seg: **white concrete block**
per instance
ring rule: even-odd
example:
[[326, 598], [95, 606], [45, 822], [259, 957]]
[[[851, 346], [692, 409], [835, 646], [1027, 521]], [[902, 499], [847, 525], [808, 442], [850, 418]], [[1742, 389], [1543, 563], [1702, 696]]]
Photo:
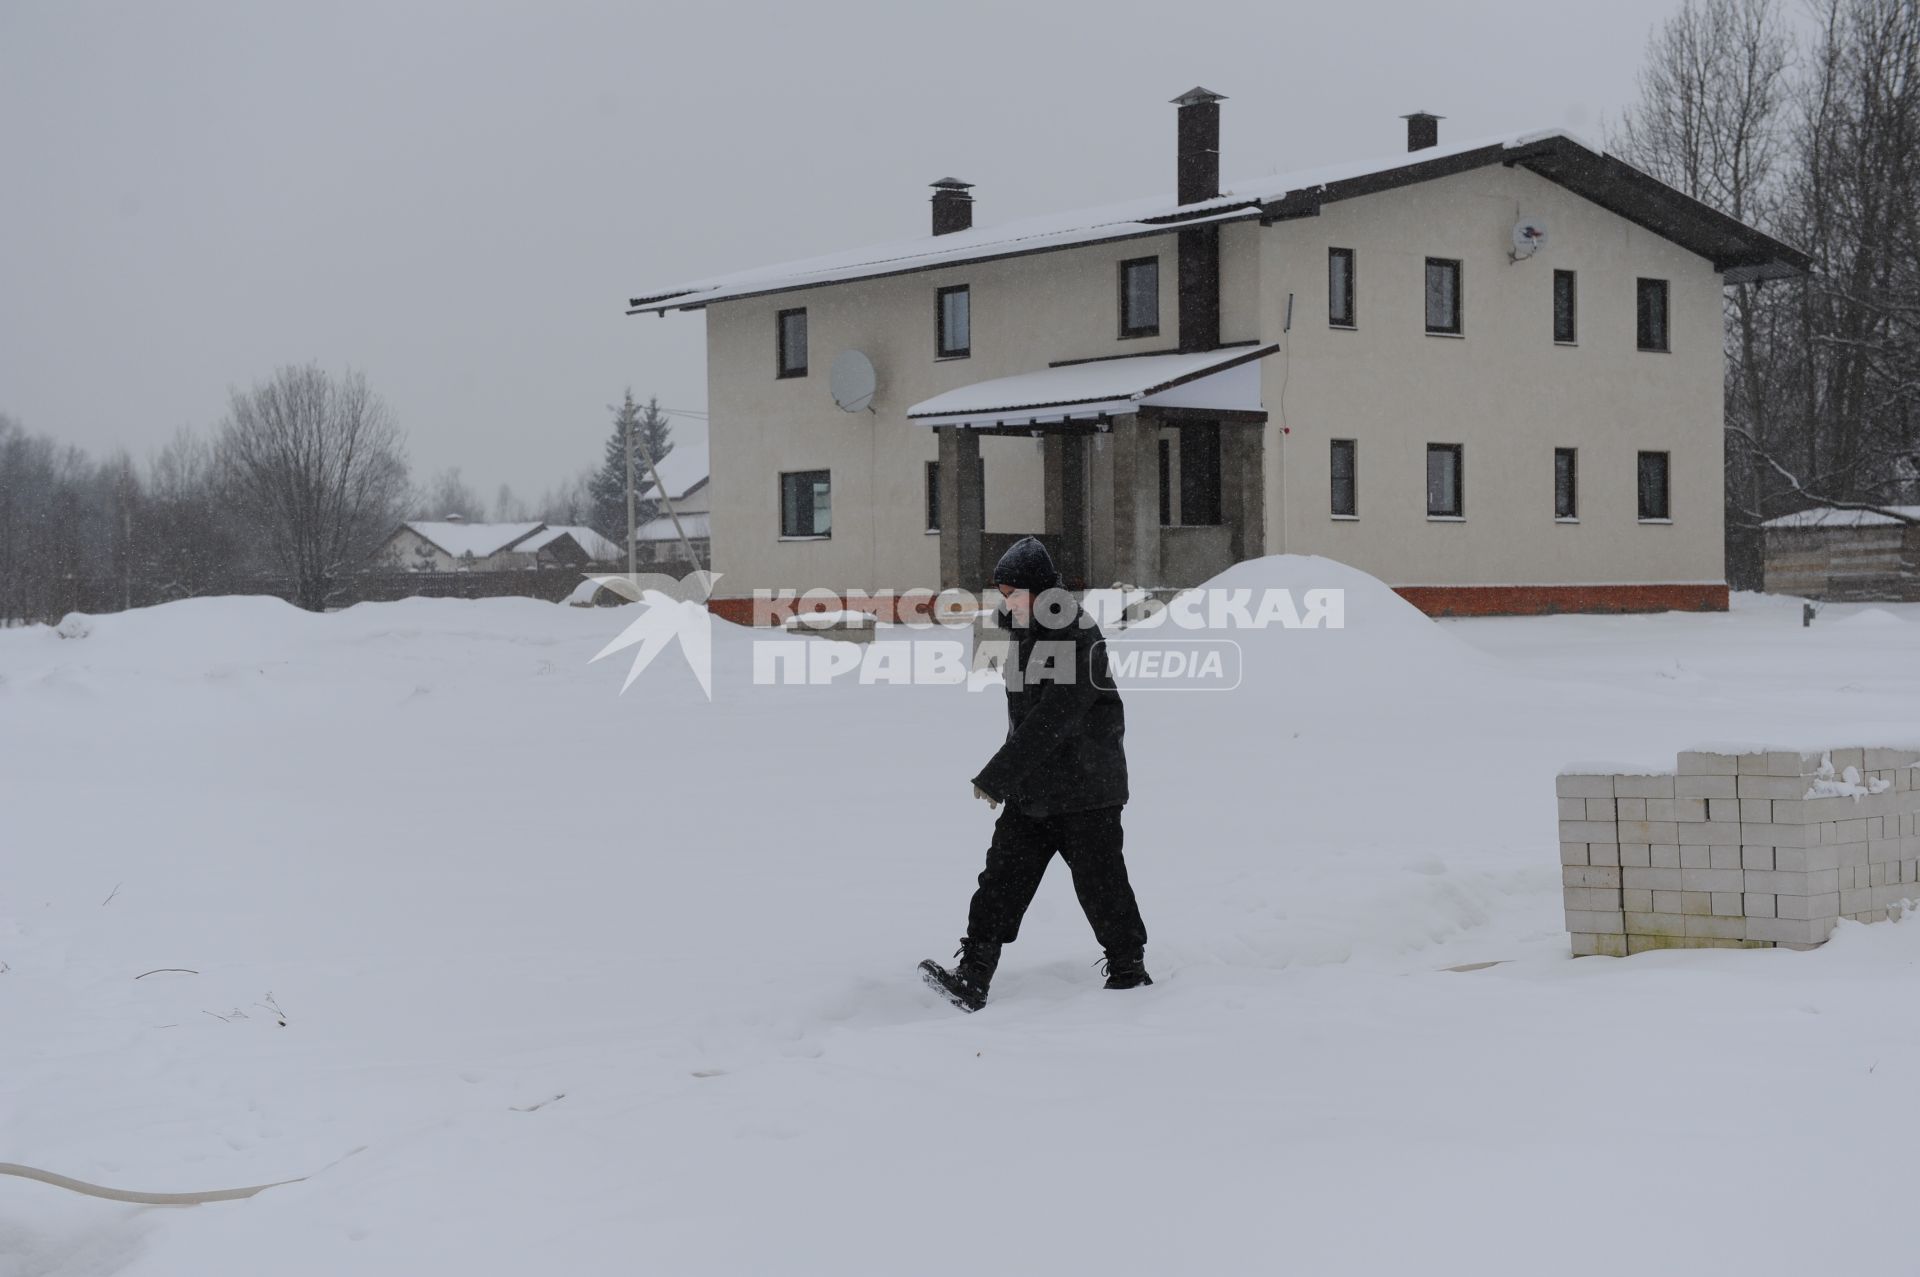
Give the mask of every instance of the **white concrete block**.
[[1556, 778], [1556, 796], [1566, 798], [1610, 798], [1614, 796], [1613, 777], [1608, 775], [1562, 774]]
[[1641, 798], [1618, 798], [1614, 800], [1616, 811], [1616, 819], [1631, 819], [1638, 820], [1647, 818], [1648, 800]]
[[1728, 870], [1707, 868], [1691, 869], [1682, 868], [1682, 889], [1691, 892], [1741, 892], [1745, 885], [1742, 871], [1737, 869]]
[[1737, 796], [1741, 798], [1802, 800], [1810, 786], [1806, 779], [1797, 777], [1776, 777], [1761, 775], [1741, 775], [1737, 782]]
[[1670, 775], [1648, 775], [1642, 776], [1623, 775], [1614, 777], [1614, 790], [1616, 798], [1649, 799], [1674, 798], [1674, 777]]
[[1652, 910], [1657, 913], [1677, 915], [1681, 915], [1685, 912], [1683, 902], [1684, 892], [1677, 890], [1658, 890], [1652, 892]]
[[1705, 869], [1710, 867], [1710, 848], [1705, 845], [1682, 844], [1680, 848], [1681, 866], [1683, 870]]
[[1649, 846], [1645, 844], [1617, 844], [1619, 865], [1624, 868], [1631, 867], [1649, 867], [1651, 863]]
[[1775, 849], [1775, 868], [1780, 871], [1801, 872], [1838, 868], [1838, 848], [1833, 846], [1824, 847], [1800, 848], [1783, 847]]
[[1745, 917], [1728, 917], [1696, 914], [1687, 916], [1684, 925], [1685, 934], [1689, 937], [1737, 940], [1746, 938], [1746, 921]]
[[1624, 935], [1612, 934], [1573, 933], [1571, 937], [1571, 951], [1574, 958], [1597, 956], [1622, 957], [1628, 956]]
[[1654, 893], [1649, 890], [1622, 888], [1622, 903], [1625, 910], [1644, 912], [1652, 911], [1654, 907], [1653, 902]]
[[1563, 865], [1585, 865], [1589, 863], [1586, 842], [1572, 843], [1563, 842], [1559, 844], [1560, 848], [1560, 860]]
[[1715, 869], [1739, 870], [1743, 868], [1741, 849], [1739, 845], [1714, 845], [1709, 847], [1709, 867]]
[[1681, 867], [1678, 843], [1669, 844], [1655, 844], [1650, 847], [1650, 858], [1654, 868], [1672, 868], [1677, 869]]
[[1623, 915], [1618, 911], [1567, 911], [1568, 931], [1603, 934], [1624, 932]]
[[1681, 894], [1681, 914], [1704, 916], [1712, 914], [1711, 892], [1684, 889]]
[[1818, 843], [1817, 826], [1752, 823], [1743, 823], [1738, 826], [1740, 843], [1748, 845], [1769, 845], [1777, 847], [1804, 847]]
[[1839, 893], [1840, 903], [1839, 907], [1842, 916], [1853, 916], [1871, 910], [1871, 890], [1866, 888], [1843, 888]]
[[1611, 822], [1616, 820], [1615, 800], [1609, 798], [1603, 799], [1589, 798], [1584, 800], [1584, 819], [1591, 821], [1602, 821]]
[[1621, 888], [1621, 872], [1620, 868], [1563, 866], [1563, 885], [1567, 887], [1596, 888]]
[[1743, 845], [1741, 849], [1742, 869], [1767, 871], [1775, 868], [1774, 851], [1773, 847], [1751, 846]]
[[1834, 923], [1833, 919], [1814, 920], [1778, 918], [1759, 918], [1748, 916], [1747, 921], [1747, 936], [1752, 939], [1772, 940], [1778, 943], [1818, 944], [1826, 941]]
[[1628, 936], [1662, 936], [1678, 938], [1685, 935], [1685, 918], [1683, 914], [1657, 911], [1650, 913], [1629, 913], [1625, 915], [1624, 923]]
[[1587, 845], [1590, 864], [1597, 866], [1618, 866], [1620, 862], [1618, 845], [1610, 843], [1593, 843]]
[[1734, 917], [1744, 916], [1743, 893], [1736, 891], [1732, 892], [1712, 892], [1712, 911], [1715, 916]]
[[1623, 887], [1658, 891], [1663, 890], [1679, 891], [1682, 887], [1682, 870], [1675, 868], [1622, 868]]
[[[1563, 887], [1563, 900], [1567, 911], [1616, 911], [1621, 908], [1620, 891], [1616, 888]], [[1594, 930], [1599, 928], [1583, 928]]]
[[1650, 821], [1673, 822], [1685, 821], [1698, 822], [1706, 820], [1708, 799], [1700, 798], [1676, 798], [1672, 799], [1647, 800], [1644, 818]]
[[1739, 809], [1738, 819], [1744, 822], [1763, 823], [1772, 823], [1776, 820], [1773, 814], [1774, 801], [1767, 799], [1748, 799], [1736, 799]]
[[1820, 766], [1822, 757], [1818, 754], [1803, 754], [1792, 752], [1771, 751], [1767, 753], [1767, 774], [1779, 777], [1815, 775]]
[[1677, 756], [1677, 771], [1680, 777], [1709, 775], [1720, 776], [1735, 776], [1738, 771], [1737, 756], [1725, 754], [1697, 751], [1684, 751]]
[[[1561, 820], [1559, 841], [1569, 841], [1615, 843], [1621, 841], [1617, 824], [1608, 822]], [[1652, 842], [1650, 838], [1629, 840]]]
[[[1707, 821], [1696, 823], [1679, 823], [1675, 825], [1678, 835], [1677, 841], [1684, 847], [1691, 844], [1699, 845], [1714, 844], [1739, 844], [1743, 842], [1763, 842], [1768, 840], [1748, 837], [1743, 831], [1744, 827], [1737, 821]], [[1775, 825], [1769, 828], [1783, 828]]]
[[1675, 797], [1712, 798], [1731, 798], [1740, 796], [1738, 789], [1738, 777], [1727, 775], [1682, 775], [1675, 778]]
[[1773, 894], [1747, 892], [1744, 896], [1744, 911], [1747, 917], [1765, 917], [1770, 918], [1776, 915], [1776, 898]]
[[1838, 915], [1840, 908], [1840, 896], [1838, 891], [1814, 896], [1776, 896], [1776, 916], [1784, 918], [1805, 919], [1830, 918]]
[[1558, 819], [1564, 821], [1582, 821], [1586, 819], [1586, 800], [1577, 798], [1557, 798]]
[[1706, 799], [1707, 806], [1707, 819], [1711, 821], [1737, 824], [1742, 818], [1742, 801], [1738, 799]]

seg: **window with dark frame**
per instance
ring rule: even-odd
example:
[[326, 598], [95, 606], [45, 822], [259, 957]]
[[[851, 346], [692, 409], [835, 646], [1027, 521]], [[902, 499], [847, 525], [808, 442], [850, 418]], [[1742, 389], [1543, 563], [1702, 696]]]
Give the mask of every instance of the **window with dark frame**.
[[808, 346], [807, 313], [804, 308], [781, 310], [777, 316], [777, 361], [778, 377], [804, 377], [808, 370]]
[[781, 536], [786, 537], [826, 537], [831, 535], [830, 471], [825, 470], [781, 473]]
[[1429, 443], [1427, 451], [1427, 513], [1429, 517], [1463, 517], [1463, 446], [1458, 444], [1443, 444]]
[[1163, 437], [1158, 440], [1158, 506], [1159, 522], [1161, 526], [1173, 525], [1171, 496], [1172, 492], [1171, 480], [1172, 464], [1170, 439]]
[[1554, 454], [1554, 518], [1562, 520], [1573, 520], [1578, 518], [1577, 469], [1577, 450], [1573, 448], [1556, 448]]
[[1664, 352], [1669, 350], [1669, 308], [1668, 281], [1663, 279], [1639, 278], [1637, 282], [1637, 346], [1640, 351]]
[[1562, 344], [1572, 344], [1576, 342], [1577, 327], [1576, 320], [1576, 275], [1572, 270], [1555, 270], [1553, 274], [1553, 341]]
[[1331, 498], [1331, 512], [1334, 516], [1357, 517], [1357, 443], [1351, 439], [1332, 439], [1330, 444]]
[[1356, 327], [1354, 290], [1355, 286], [1355, 251], [1347, 248], [1330, 248], [1328, 258], [1329, 322], [1331, 326], [1349, 328]]
[[1146, 257], [1120, 262], [1120, 337], [1125, 338], [1156, 336], [1159, 332], [1158, 257]]
[[[936, 532], [941, 530], [941, 510], [938, 479], [940, 463], [936, 460], [926, 462], [926, 508], [927, 516], [926, 531]], [[977, 460], [980, 486], [984, 497], [984, 457]]]
[[1179, 461], [1180, 522], [1182, 526], [1217, 525], [1221, 522], [1221, 472], [1220, 427], [1217, 422], [1192, 422], [1178, 426]]
[[937, 289], [937, 353], [940, 358], [966, 357], [970, 355], [970, 288], [967, 284]]
[[1425, 329], [1430, 334], [1458, 335], [1462, 333], [1461, 310], [1461, 261], [1453, 259], [1427, 258], [1425, 266]]
[[1642, 520], [1667, 520], [1671, 519], [1669, 475], [1670, 454], [1666, 452], [1641, 451], [1638, 455], [1638, 517]]

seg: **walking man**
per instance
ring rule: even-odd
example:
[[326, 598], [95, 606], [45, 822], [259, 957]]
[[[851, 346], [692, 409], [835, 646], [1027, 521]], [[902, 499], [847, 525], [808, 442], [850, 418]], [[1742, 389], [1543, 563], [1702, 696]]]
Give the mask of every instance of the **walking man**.
[[928, 960], [919, 965], [927, 983], [966, 1012], [982, 1008], [1003, 946], [1012, 942], [1055, 852], [1067, 862], [1080, 905], [1106, 954], [1107, 989], [1127, 989], [1153, 983], [1143, 964], [1146, 933], [1124, 865], [1121, 814], [1128, 797], [1122, 702], [1110, 675], [1100, 632], [1067, 592], [1043, 544], [1029, 536], [1014, 544], [998, 562], [993, 576], [1014, 641], [1006, 672], [1009, 730], [1004, 744], [973, 780], [974, 795], [1000, 810], [954, 970]]

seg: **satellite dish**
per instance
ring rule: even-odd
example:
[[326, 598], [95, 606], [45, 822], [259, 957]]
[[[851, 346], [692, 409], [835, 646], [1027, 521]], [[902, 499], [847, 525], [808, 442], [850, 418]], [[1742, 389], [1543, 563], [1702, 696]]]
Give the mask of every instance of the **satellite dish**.
[[1539, 219], [1522, 219], [1515, 223], [1512, 233], [1513, 255], [1516, 261], [1527, 258], [1547, 245], [1548, 231], [1545, 222]]
[[851, 413], [869, 409], [877, 388], [876, 372], [870, 359], [859, 350], [845, 350], [835, 357], [830, 369], [829, 388], [836, 405], [843, 411]]

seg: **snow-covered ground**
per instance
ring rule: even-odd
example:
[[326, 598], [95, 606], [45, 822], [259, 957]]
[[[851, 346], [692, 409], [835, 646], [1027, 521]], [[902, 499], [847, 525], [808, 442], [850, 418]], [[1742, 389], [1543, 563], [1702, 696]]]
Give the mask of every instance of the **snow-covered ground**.
[[1920, 1072], [1920, 921], [1843, 928], [1821, 952], [1674, 952], [1572, 962], [1561, 923], [1552, 775], [1575, 759], [1663, 764], [1695, 742], [1895, 744], [1920, 738], [1920, 607], [1832, 608], [1803, 630], [1796, 602], [1740, 596], [1732, 614], [1428, 622], [1370, 580], [1321, 560], [1274, 559], [1233, 569], [1236, 583], [1347, 588], [1346, 630], [1246, 634], [1246, 680], [1236, 693], [1131, 697], [1129, 859], [1150, 931], [1150, 990], [1102, 991], [1090, 935], [1056, 866], [980, 1015], [961, 1016], [921, 987], [914, 962], [952, 952], [992, 821], [967, 784], [1004, 729], [1000, 694], [950, 686], [744, 687], [752, 633], [716, 624], [714, 702], [670, 652], [619, 697], [625, 660], [588, 661], [635, 614], [510, 600], [379, 603], [320, 618], [257, 598], [196, 601], [0, 636], [0, 1158], [126, 1188], [188, 1191], [313, 1176], [245, 1201], [183, 1209], [122, 1206], [0, 1177], [0, 1273], [314, 1277], [352, 1274], [1597, 1273], [1920, 1271], [1906, 1236]]

